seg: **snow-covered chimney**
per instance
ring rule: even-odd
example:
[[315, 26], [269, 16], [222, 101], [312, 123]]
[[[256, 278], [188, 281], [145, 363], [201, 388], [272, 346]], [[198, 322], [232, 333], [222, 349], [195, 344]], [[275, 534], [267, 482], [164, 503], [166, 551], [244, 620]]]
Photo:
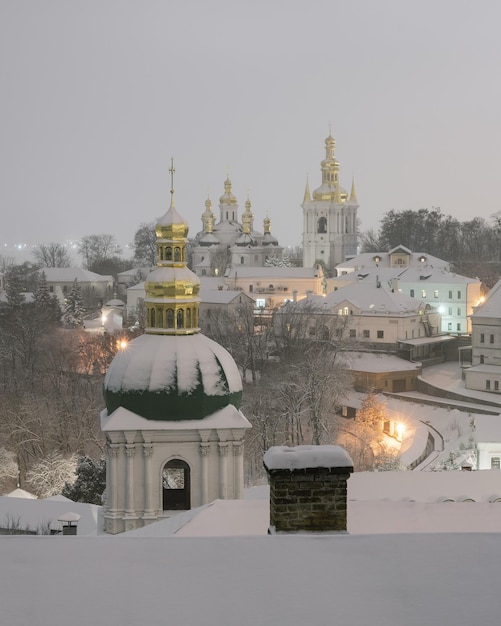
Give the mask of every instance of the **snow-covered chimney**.
[[267, 472], [270, 486], [270, 522], [269, 533], [304, 532], [347, 532], [347, 481], [353, 471], [353, 462], [347, 452], [339, 446], [326, 445], [319, 446], [273, 447], [264, 454], [264, 466]]
[[293, 298], [293, 302], [295, 303], [297, 302], [297, 298], [298, 292], [297, 290], [293, 290], [292, 292]]

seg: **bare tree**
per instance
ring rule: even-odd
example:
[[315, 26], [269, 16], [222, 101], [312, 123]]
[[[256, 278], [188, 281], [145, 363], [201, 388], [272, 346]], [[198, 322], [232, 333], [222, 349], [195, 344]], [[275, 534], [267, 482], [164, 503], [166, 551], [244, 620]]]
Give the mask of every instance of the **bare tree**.
[[37, 264], [42, 267], [51, 268], [63, 268], [70, 267], [71, 263], [70, 255], [65, 245], [54, 242], [49, 243], [43, 243], [36, 246], [33, 250], [32, 254]]

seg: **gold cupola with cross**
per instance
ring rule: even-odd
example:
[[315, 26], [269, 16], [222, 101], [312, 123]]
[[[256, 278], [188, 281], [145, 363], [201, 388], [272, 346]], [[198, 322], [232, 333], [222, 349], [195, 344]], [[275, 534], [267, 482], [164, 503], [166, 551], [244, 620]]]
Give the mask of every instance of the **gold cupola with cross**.
[[200, 280], [186, 265], [186, 251], [188, 227], [184, 220], [175, 209], [173, 177], [175, 170], [171, 162], [171, 200], [169, 210], [156, 224], [157, 267], [150, 273], [145, 283], [145, 301], [147, 317], [146, 333], [151, 334], [178, 335], [190, 335], [199, 332], [198, 316]]

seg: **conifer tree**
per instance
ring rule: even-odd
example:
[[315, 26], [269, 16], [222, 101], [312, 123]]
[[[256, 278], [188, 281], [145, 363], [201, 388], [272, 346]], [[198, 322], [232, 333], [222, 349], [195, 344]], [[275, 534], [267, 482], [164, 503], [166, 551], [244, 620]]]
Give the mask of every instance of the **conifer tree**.
[[39, 278], [37, 289], [34, 294], [34, 300], [37, 313], [45, 318], [48, 323], [58, 323], [61, 318], [61, 310], [56, 296], [51, 294], [48, 287], [46, 279], [46, 274], [42, 271]]
[[63, 318], [64, 326], [68, 328], [75, 328], [79, 326], [83, 326], [83, 318], [85, 311], [83, 304], [82, 291], [77, 279], [75, 279], [66, 300], [65, 312]]

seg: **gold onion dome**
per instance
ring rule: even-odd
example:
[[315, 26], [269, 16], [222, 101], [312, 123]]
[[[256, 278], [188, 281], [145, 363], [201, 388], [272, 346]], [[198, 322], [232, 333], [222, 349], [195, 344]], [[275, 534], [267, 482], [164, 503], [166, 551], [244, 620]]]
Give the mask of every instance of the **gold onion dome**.
[[199, 292], [200, 286], [199, 278], [186, 265], [187, 224], [174, 207], [174, 194], [171, 188], [171, 206], [155, 226], [158, 254], [157, 265], [150, 273], [145, 283], [146, 328], [144, 334], [130, 342], [126, 348], [116, 354], [105, 377], [104, 392], [108, 415], [121, 406], [150, 420], [173, 420], [200, 419], [230, 404], [240, 406], [242, 384], [238, 369], [231, 355], [221, 346], [199, 332], [198, 321]]

